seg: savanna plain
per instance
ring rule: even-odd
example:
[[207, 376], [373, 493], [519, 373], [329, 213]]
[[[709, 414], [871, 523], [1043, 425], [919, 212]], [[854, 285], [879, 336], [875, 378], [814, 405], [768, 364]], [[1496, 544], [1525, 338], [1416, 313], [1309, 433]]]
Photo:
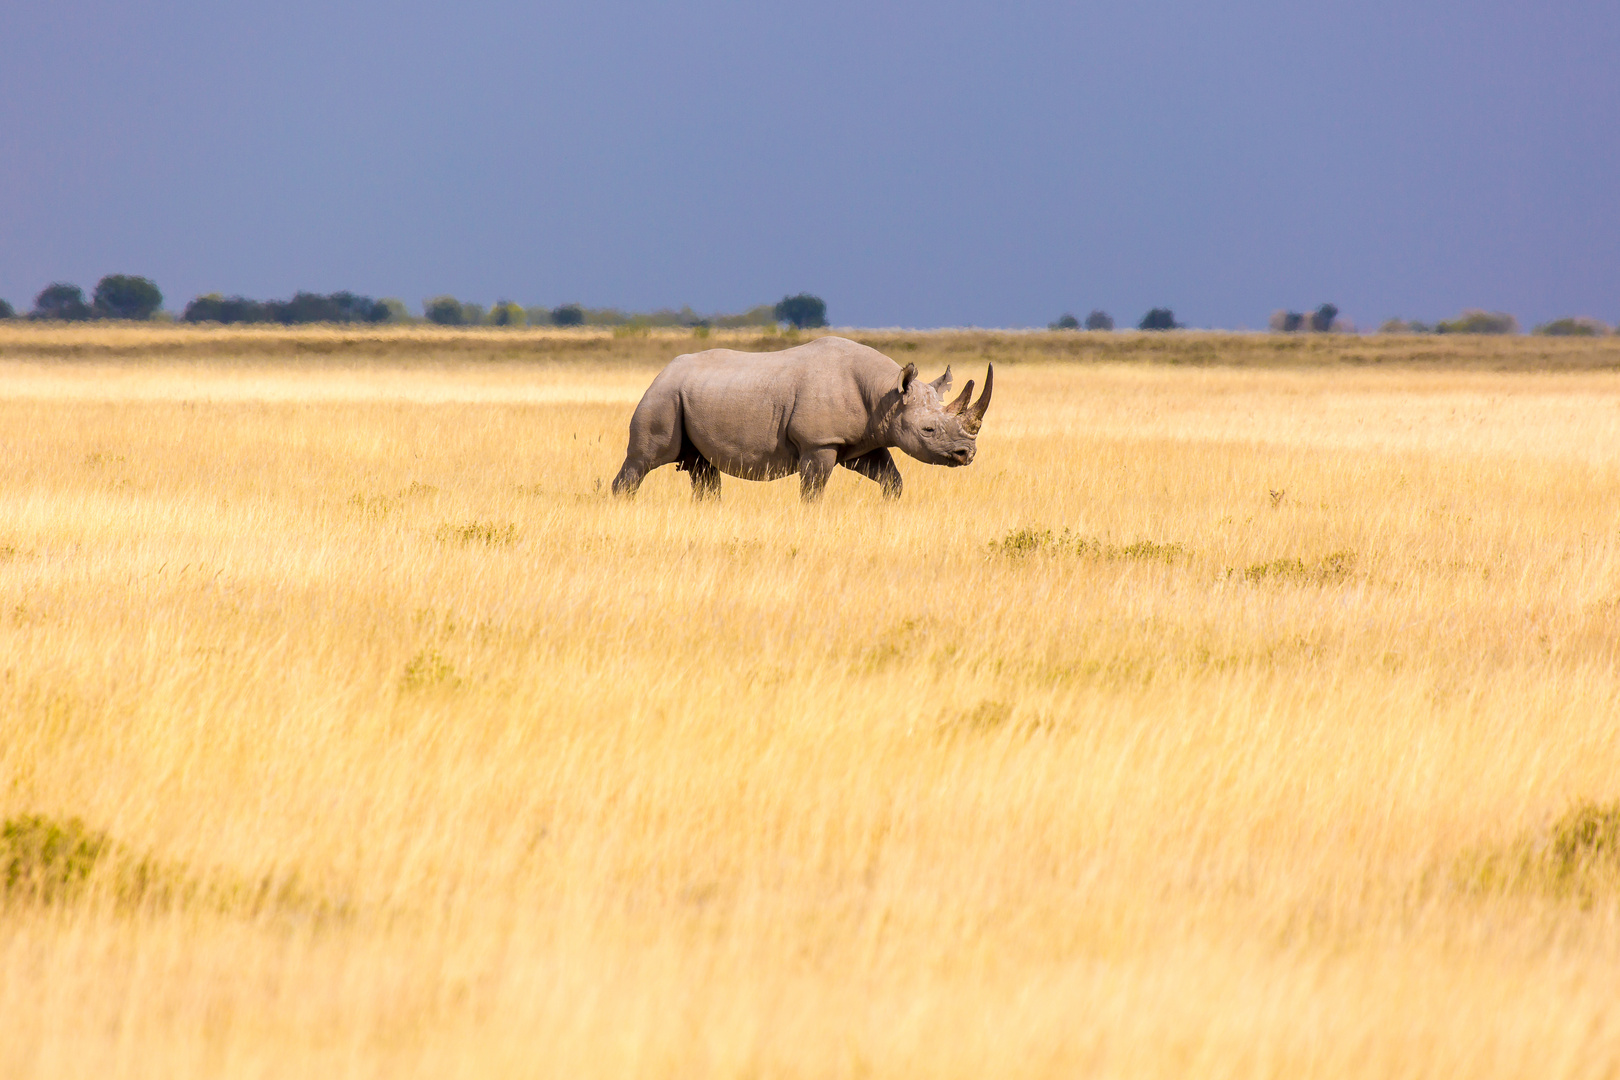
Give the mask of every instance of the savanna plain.
[[7, 1078], [152, 1077], [1611, 1077], [1620, 1065], [1620, 340], [848, 331], [933, 378], [950, 362], [958, 384], [996, 362], [996, 390], [972, 467], [946, 471], [901, 458], [903, 500], [841, 469], [819, 505], [800, 505], [796, 482], [726, 482], [720, 503], [692, 503], [685, 475], [659, 470], [630, 504], [607, 496], [635, 401], [670, 356], [708, 346], [782, 347], [782, 336], [415, 329], [366, 331], [24, 326], [0, 330], [0, 1072]]

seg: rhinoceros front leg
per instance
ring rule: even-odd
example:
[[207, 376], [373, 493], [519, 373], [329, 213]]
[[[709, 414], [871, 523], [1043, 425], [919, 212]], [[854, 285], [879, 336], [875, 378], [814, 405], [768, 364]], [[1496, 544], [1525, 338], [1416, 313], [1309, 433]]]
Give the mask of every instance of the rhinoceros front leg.
[[832, 448], [821, 448], [801, 453], [798, 470], [801, 480], [801, 499], [806, 502], [813, 502], [819, 499], [830, 475], [837, 463], [837, 450]]
[[881, 487], [883, 495], [886, 499], [897, 499], [901, 496], [903, 485], [902, 477], [888, 449], [880, 448], [859, 457], [841, 462], [843, 466], [878, 483]]

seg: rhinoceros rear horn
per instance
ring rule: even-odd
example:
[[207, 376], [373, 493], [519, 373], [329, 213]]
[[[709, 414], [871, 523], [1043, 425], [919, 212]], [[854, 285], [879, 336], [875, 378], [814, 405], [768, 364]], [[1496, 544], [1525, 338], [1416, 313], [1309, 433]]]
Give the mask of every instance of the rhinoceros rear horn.
[[951, 415], [960, 415], [970, 404], [975, 383], [971, 378], [965, 385], [961, 393], [944, 407], [944, 412]]
[[983, 392], [978, 401], [967, 407], [962, 414], [962, 423], [965, 430], [972, 435], [976, 435], [982, 426], [982, 421], [992, 396], [993, 386], [993, 364], [988, 366]]

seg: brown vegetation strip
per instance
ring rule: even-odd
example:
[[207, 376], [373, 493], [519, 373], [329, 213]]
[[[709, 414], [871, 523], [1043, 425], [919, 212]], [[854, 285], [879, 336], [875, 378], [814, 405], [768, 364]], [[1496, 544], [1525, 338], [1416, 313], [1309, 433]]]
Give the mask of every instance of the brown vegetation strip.
[[[998, 362], [1136, 363], [1181, 366], [1292, 368], [1398, 366], [1474, 370], [1620, 370], [1620, 338], [1557, 338], [1534, 336], [1276, 334], [1211, 332], [1054, 332], [1048, 331], [835, 329], [825, 332], [846, 335], [904, 360], [952, 362], [989, 357]], [[359, 360], [582, 360], [635, 364], [661, 363], [679, 353], [720, 346], [754, 352], [779, 349], [814, 336], [744, 330], [701, 334], [683, 330], [405, 327], [215, 327], [180, 325], [51, 326], [22, 323], [0, 327], [0, 358], [67, 360], [273, 358]]]

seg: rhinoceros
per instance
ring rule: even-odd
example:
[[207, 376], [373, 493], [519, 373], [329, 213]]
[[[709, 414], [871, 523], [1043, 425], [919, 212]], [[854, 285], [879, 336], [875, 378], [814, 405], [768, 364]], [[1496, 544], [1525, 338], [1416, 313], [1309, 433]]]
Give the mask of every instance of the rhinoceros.
[[798, 472], [805, 502], [819, 498], [835, 465], [841, 465], [877, 482], [887, 498], [899, 498], [903, 481], [889, 450], [894, 447], [925, 463], [954, 467], [968, 465], [976, 454], [976, 439], [993, 390], [993, 364], [988, 369], [981, 398], [972, 402], [972, 379], [954, 400], [944, 402], [951, 385], [950, 369], [931, 382], [920, 380], [915, 364], [900, 365], [877, 350], [841, 337], [827, 336], [781, 351], [764, 354], [717, 349], [675, 357], [652, 382], [631, 418], [626, 458], [611, 487], [616, 496], [633, 496], [647, 473], [670, 462], [690, 474], [695, 499], [720, 495], [720, 474], [753, 480], [773, 480]]

